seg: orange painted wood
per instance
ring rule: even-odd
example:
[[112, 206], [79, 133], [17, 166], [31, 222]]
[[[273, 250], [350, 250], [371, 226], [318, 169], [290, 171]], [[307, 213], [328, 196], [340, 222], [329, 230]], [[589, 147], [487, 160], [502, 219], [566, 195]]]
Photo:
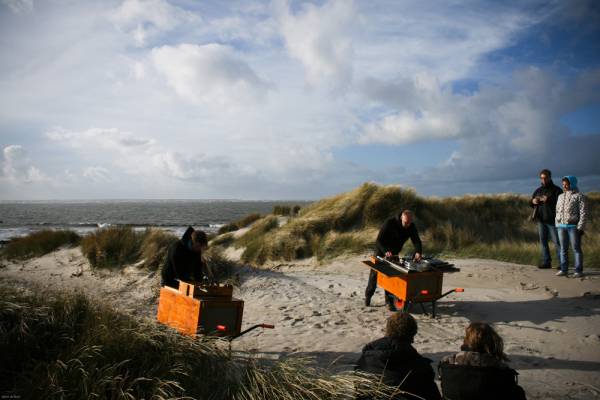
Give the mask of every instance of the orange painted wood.
[[200, 301], [185, 295], [174, 289], [167, 287], [162, 287], [160, 293], [159, 304], [157, 316], [158, 321], [170, 326], [176, 329], [181, 333], [194, 336], [197, 332], [200, 306]]
[[[429, 272], [410, 273], [397, 276], [388, 276], [380, 272], [377, 273], [377, 282], [380, 287], [395, 295], [400, 300], [403, 302], [409, 301], [413, 303], [431, 302], [441, 297], [443, 278], [443, 272], [439, 271], [427, 271]], [[426, 294], [421, 292], [426, 289]]]

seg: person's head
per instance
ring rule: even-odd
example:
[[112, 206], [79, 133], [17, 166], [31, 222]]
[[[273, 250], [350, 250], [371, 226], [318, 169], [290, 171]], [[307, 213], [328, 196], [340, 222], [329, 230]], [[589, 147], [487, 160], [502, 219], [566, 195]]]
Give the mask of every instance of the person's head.
[[388, 318], [386, 326], [386, 331], [385, 335], [388, 337], [407, 342], [412, 343], [418, 331], [416, 320], [409, 313], [397, 312]]
[[508, 359], [503, 350], [504, 345], [503, 340], [493, 328], [492, 326], [484, 322], [472, 322], [466, 329], [463, 347], [470, 351], [489, 354], [499, 360], [506, 360]]
[[191, 250], [195, 252], [200, 252], [207, 248], [208, 246], [208, 239], [206, 234], [204, 231], [196, 230], [192, 232], [191, 237]]
[[412, 211], [408, 210], [405, 210], [399, 215], [402, 226], [406, 228], [406, 227], [410, 226], [413, 222], [413, 215]]
[[577, 189], [577, 178], [574, 176], [566, 176], [562, 178], [562, 186], [564, 191], [578, 190]]
[[542, 185], [546, 186], [547, 185], [551, 182], [551, 171], [547, 169], [542, 169], [539, 174]]

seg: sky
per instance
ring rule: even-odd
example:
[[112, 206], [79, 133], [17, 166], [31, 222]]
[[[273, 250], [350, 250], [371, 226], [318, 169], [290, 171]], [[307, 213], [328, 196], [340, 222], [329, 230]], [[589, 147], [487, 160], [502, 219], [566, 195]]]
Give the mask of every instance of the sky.
[[123, 0], [0, 0], [0, 200], [128, 199], [316, 199], [353, 189], [366, 181], [410, 187], [426, 197], [484, 193], [531, 193], [539, 183], [539, 170], [551, 168], [556, 184], [562, 175], [577, 175], [582, 192], [600, 191], [600, 2], [592, 0], [514, 1], [327, 0], [311, 2], [284, 0], [263, 1]]

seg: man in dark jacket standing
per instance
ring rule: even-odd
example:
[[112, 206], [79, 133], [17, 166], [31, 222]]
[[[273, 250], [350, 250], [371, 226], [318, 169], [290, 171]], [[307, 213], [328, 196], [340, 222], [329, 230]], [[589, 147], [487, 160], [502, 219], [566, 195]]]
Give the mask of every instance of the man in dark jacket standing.
[[194, 230], [190, 225], [187, 229], [181, 239], [175, 243], [173, 243], [169, 249], [166, 262], [161, 272], [162, 286], [168, 286], [178, 289], [178, 280], [189, 281], [201, 281], [203, 274], [203, 269], [202, 252], [208, 247], [208, 241], [205, 232]]
[[541, 186], [535, 190], [530, 201], [530, 205], [534, 208], [533, 216], [538, 225], [538, 231], [542, 254], [542, 262], [537, 266], [540, 268], [551, 268], [551, 259], [548, 241], [549, 237], [554, 244], [556, 251], [556, 260], [560, 263], [560, 256], [557, 231], [555, 225], [556, 206], [558, 197], [563, 191], [551, 181], [551, 171], [547, 169], [543, 169], [540, 173]]
[[[404, 392], [397, 397], [404, 399], [414, 399], [437, 400], [441, 399], [439, 391], [434, 381], [435, 374], [431, 366], [431, 360], [421, 356], [412, 345], [415, 336], [417, 332], [417, 324], [414, 318], [408, 313], [394, 313], [387, 321], [385, 336], [368, 344], [363, 348], [361, 356], [355, 369], [382, 376], [382, 382], [387, 385], [397, 387]], [[369, 398], [362, 396], [361, 400]]]
[[[414, 260], [419, 262], [422, 256], [422, 244], [417, 230], [413, 222], [413, 216], [411, 210], [404, 210], [402, 213], [385, 221], [379, 232], [376, 241], [376, 255], [382, 257], [388, 257], [394, 255], [399, 255], [406, 241], [410, 238], [415, 250]], [[376, 289], [377, 283], [377, 272], [371, 269], [368, 284], [365, 293], [365, 306], [370, 306], [371, 299]], [[385, 301], [391, 311], [396, 311], [394, 303], [394, 296], [386, 290], [385, 295]]]

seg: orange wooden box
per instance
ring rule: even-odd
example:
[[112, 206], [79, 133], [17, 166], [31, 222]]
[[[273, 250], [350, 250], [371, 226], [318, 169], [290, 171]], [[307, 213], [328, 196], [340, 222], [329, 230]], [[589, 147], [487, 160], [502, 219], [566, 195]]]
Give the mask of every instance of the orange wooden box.
[[396, 296], [401, 304], [408, 302], [415, 303], [432, 302], [438, 299], [442, 296], [443, 272], [439, 271], [428, 271], [426, 272], [412, 273], [393, 276], [388, 276], [380, 272], [377, 275], [377, 284], [384, 289]]
[[[157, 316], [158, 321], [174, 328], [183, 334], [191, 335], [202, 334], [212, 334], [222, 336], [234, 336], [240, 334], [244, 301], [231, 297], [231, 292], [227, 295], [228, 289], [221, 289], [215, 288], [216, 292], [221, 292], [221, 295], [211, 296], [198, 296], [198, 293], [206, 293], [206, 290], [199, 290], [197, 285], [181, 282], [178, 290], [170, 287], [161, 287]], [[216, 328], [221, 325], [221, 329]]]

